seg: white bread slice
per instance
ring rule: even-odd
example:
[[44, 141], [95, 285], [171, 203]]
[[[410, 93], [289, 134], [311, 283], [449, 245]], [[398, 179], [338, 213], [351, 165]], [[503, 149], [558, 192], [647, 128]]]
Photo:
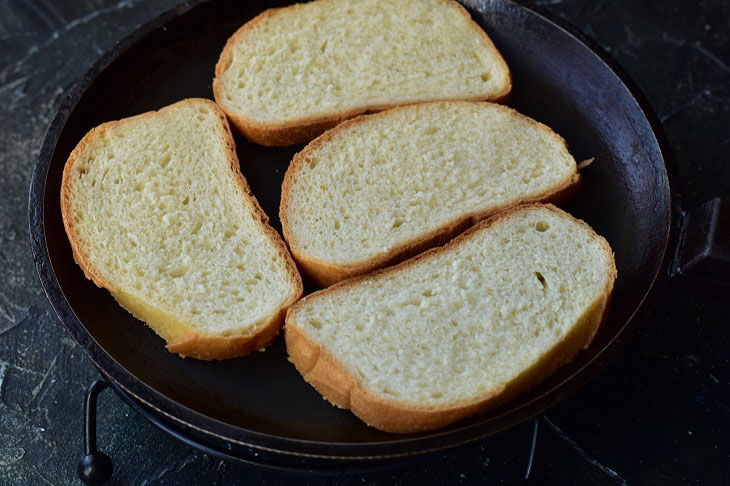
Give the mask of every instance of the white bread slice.
[[216, 101], [225, 111], [234, 125], [250, 140], [263, 145], [287, 145], [306, 142], [342, 121], [360, 114], [418, 102], [452, 99], [506, 101], [511, 91], [511, 79], [507, 65], [488, 37], [463, 7], [453, 0], [320, 0], [284, 8], [268, 10], [242, 26], [228, 41], [216, 66], [213, 87]]
[[603, 319], [617, 272], [609, 244], [586, 224], [551, 205], [532, 204], [510, 209], [477, 225], [443, 247], [434, 249], [398, 265], [341, 283], [303, 298], [288, 310], [285, 327], [286, 343], [290, 359], [306, 380], [337, 407], [348, 408], [369, 425], [388, 432], [404, 433], [435, 429], [515, 397], [569, 361], [592, 341]]
[[108, 289], [118, 302], [166, 340], [168, 351], [205, 360], [238, 357], [267, 345], [279, 332], [285, 311], [302, 293], [302, 281], [280, 236], [271, 226], [240, 172], [234, 144], [224, 113], [210, 100], [188, 99], [154, 112], [103, 124], [89, 131], [72, 152], [64, 169], [61, 196], [63, 220], [77, 263], [96, 285]]
[[473, 102], [437, 102], [399, 108], [345, 122], [312, 142], [296, 155], [287, 171], [283, 185], [280, 213], [284, 236], [300, 268], [323, 286], [403, 260], [433, 246], [444, 243], [474, 223], [510, 206], [526, 202], [550, 202], [561, 204], [573, 195], [580, 181], [576, 165], [563, 139], [547, 127], [502, 105]]

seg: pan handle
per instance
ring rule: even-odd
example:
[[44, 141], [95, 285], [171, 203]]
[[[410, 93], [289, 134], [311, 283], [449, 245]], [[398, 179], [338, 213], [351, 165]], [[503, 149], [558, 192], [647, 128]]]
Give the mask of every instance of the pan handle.
[[705, 295], [727, 297], [730, 293], [730, 197], [716, 197], [693, 211], [680, 213], [680, 240], [672, 268], [672, 281], [676, 281], [685, 289]]

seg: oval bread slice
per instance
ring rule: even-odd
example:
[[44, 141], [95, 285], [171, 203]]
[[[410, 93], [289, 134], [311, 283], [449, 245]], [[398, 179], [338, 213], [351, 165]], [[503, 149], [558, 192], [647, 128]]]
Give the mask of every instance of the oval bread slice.
[[263, 145], [287, 145], [306, 142], [342, 121], [360, 114], [417, 102], [451, 99], [505, 101], [511, 90], [511, 80], [507, 66], [487, 35], [470, 17], [467, 11], [453, 0], [319, 0], [284, 8], [268, 10], [244, 25], [229, 39], [216, 66], [213, 87], [216, 101], [225, 111], [234, 125], [250, 140]]
[[399, 108], [345, 122], [312, 142], [296, 155], [287, 171], [283, 185], [280, 212], [284, 236], [296, 261], [322, 287], [403, 260], [433, 246], [444, 243], [474, 223], [498, 211], [522, 202], [544, 202], [563, 203], [573, 194], [579, 181], [576, 164], [563, 139], [547, 127], [504, 106], [488, 103], [466, 102], [438, 102]]
[[103, 124], [91, 130], [72, 152], [64, 168], [61, 196], [63, 220], [77, 263], [96, 285], [108, 289], [118, 302], [166, 340], [168, 351], [205, 360], [238, 357], [267, 345], [279, 332], [286, 309], [302, 295], [302, 281], [280, 236], [268, 225], [268, 221], [240, 172], [234, 144], [224, 113], [210, 100], [188, 99], [154, 112]]
[[609, 244], [584, 223], [551, 205], [532, 204], [511, 209], [477, 225], [442, 248], [433, 249], [399, 265], [341, 283], [303, 298], [288, 310], [285, 329], [287, 349], [291, 360], [306, 380], [334, 405], [349, 409], [367, 424], [388, 432], [405, 433], [435, 429], [515, 397], [569, 361], [592, 341], [603, 319], [617, 272]]

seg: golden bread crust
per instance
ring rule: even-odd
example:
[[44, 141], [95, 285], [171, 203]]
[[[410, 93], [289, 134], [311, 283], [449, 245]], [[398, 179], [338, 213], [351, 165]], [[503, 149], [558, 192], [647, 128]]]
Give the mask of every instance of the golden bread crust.
[[486, 96], [414, 100], [406, 103], [379, 104], [363, 106], [319, 116], [308, 117], [292, 121], [277, 123], [262, 122], [250, 119], [226, 104], [224, 96], [224, 87], [221, 81], [223, 75], [230, 65], [233, 57], [233, 46], [259, 23], [275, 15], [281, 10], [301, 7], [300, 3], [288, 7], [268, 9], [239, 28], [226, 42], [215, 68], [215, 75], [212, 86], [215, 100], [227, 115], [231, 122], [246, 139], [258, 144], [268, 146], [286, 146], [308, 142], [328, 130], [335, 127], [342, 122], [360, 115], [375, 113], [397, 107], [433, 101], [489, 101], [497, 103], [508, 103], [511, 98], [512, 85], [511, 76], [507, 65], [501, 55], [485, 32], [471, 17], [467, 10], [454, 0], [441, 0], [446, 4], [456, 8], [468, 21], [468, 25], [477, 32], [494, 56], [502, 71], [507, 72], [507, 81], [501, 90]]
[[[71, 153], [64, 168], [60, 197], [63, 223], [72, 248], [74, 258], [86, 276], [99, 287], [108, 289], [120, 305], [145, 322], [159, 335], [168, 342], [167, 349], [184, 357], [188, 356], [204, 360], [224, 359], [248, 354], [269, 344], [280, 330], [286, 309], [300, 298], [303, 291], [301, 278], [281, 236], [268, 223], [268, 218], [261, 208], [241, 173], [233, 139], [225, 115], [216, 104], [208, 99], [186, 99], [157, 111], [148, 112], [128, 118], [105, 123], [89, 131]], [[294, 291], [281, 308], [260, 321], [253, 334], [225, 336], [203, 334], [176, 317], [152, 306], [117, 288], [102, 276], [85, 253], [73, 221], [71, 208], [73, 195], [72, 186], [72, 169], [79, 157], [94, 138], [102, 135], [109, 128], [152, 116], [181, 104], [202, 102], [214, 110], [222, 125], [231, 173], [241, 188], [243, 197], [250, 202], [255, 218], [276, 247], [287, 268], [291, 280], [294, 284]]]
[[[297, 174], [305, 165], [309, 154], [330, 141], [342, 131], [349, 127], [377, 117], [385, 117], [397, 110], [408, 110], [410, 106], [403, 106], [384, 112], [371, 115], [364, 115], [344, 122], [315, 139], [295, 155], [286, 172], [282, 186], [279, 214], [284, 237], [294, 258], [303, 274], [323, 288], [343, 280], [374, 271], [402, 261], [435, 246], [439, 246], [444, 244], [478, 222], [511, 207], [538, 202], [559, 205], [567, 204], [576, 194], [580, 184], [580, 176], [577, 171], [562, 183], [534, 197], [522, 198], [510, 204], [485, 211], [466, 213], [436, 229], [412, 239], [373, 258], [358, 262], [346, 264], [324, 261], [306, 253], [302, 248], [291, 229], [288, 215], [291, 195]], [[565, 140], [546, 126], [508, 107], [489, 103], [499, 109], [524, 119], [538, 128], [558, 137], [567, 151], [567, 145]], [[448, 102], [433, 102], [435, 104]]]
[[[584, 222], [573, 217], [553, 205], [528, 204], [508, 209], [476, 225], [444, 246], [435, 248], [397, 265], [339, 283], [305, 297], [287, 311], [285, 330], [286, 345], [290, 360], [305, 379], [330, 402], [339, 407], [349, 409], [367, 424], [384, 431], [395, 433], [410, 433], [437, 429], [478, 412], [482, 412], [515, 398], [540, 382], [560, 367], [568, 363], [582, 350], [589, 346], [607, 315], [608, 303], [613, 292], [616, 270], [612, 251], [606, 240], [598, 235]], [[605, 290], [583, 315], [575, 326], [551, 350], [511, 382], [496, 390], [490, 390], [483, 395], [468, 401], [453, 403], [446, 406], [415, 406], [384, 398], [367, 389], [354, 376], [350, 370], [325, 349], [315, 342], [296, 322], [296, 311], [307, 301], [358, 285], [361, 281], [376, 280], [381, 276], [404, 270], [422, 260], [426, 260], [445, 251], [512, 214], [532, 207], [544, 207], [583, 226], [599, 243], [611, 262], [610, 275]]]

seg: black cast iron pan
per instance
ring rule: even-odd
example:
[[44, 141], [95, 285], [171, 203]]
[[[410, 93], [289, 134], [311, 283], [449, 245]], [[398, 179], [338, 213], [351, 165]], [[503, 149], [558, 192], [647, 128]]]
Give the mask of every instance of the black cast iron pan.
[[[536, 388], [501, 408], [469, 418], [440, 431], [409, 435], [389, 435], [366, 426], [347, 411], [334, 409], [306, 384], [287, 360], [282, 338], [265, 352], [238, 359], [212, 363], [180, 358], [165, 351], [162, 340], [118, 305], [107, 291], [94, 287], [74, 262], [62, 224], [59, 203], [61, 173], [69, 152], [89, 129], [101, 123], [157, 109], [186, 97], [212, 97], [211, 84], [215, 62], [229, 34], [261, 11], [287, 2], [220, 0], [191, 5], [184, 4], [154, 20], [111, 49], [71, 89], [48, 130], [33, 177], [30, 196], [30, 230], [33, 253], [44, 288], [57, 315], [74, 340], [118, 391], [163, 428], [216, 454], [275, 467], [310, 470], [365, 469], [452, 446], [498, 432], [538, 414], [569, 395], [607, 365], [634, 334], [671, 273], [695, 273], [709, 280], [730, 274], [727, 255], [718, 250], [721, 239], [702, 227], [728, 209], [720, 200], [685, 219], [673, 183], [673, 167], [661, 126], [642, 95], [607, 55], [569, 27], [506, 0], [465, 2], [473, 17], [491, 37], [511, 67], [514, 84], [513, 106], [563, 135], [577, 161], [595, 156], [595, 162], [583, 171], [585, 185], [568, 210], [606, 237], [615, 251], [618, 275], [610, 316], [591, 347]], [[253, 145], [238, 137], [236, 143], [243, 174], [276, 229], [281, 182], [289, 160], [301, 147], [269, 148]], [[727, 291], [727, 280], [712, 287]]]

